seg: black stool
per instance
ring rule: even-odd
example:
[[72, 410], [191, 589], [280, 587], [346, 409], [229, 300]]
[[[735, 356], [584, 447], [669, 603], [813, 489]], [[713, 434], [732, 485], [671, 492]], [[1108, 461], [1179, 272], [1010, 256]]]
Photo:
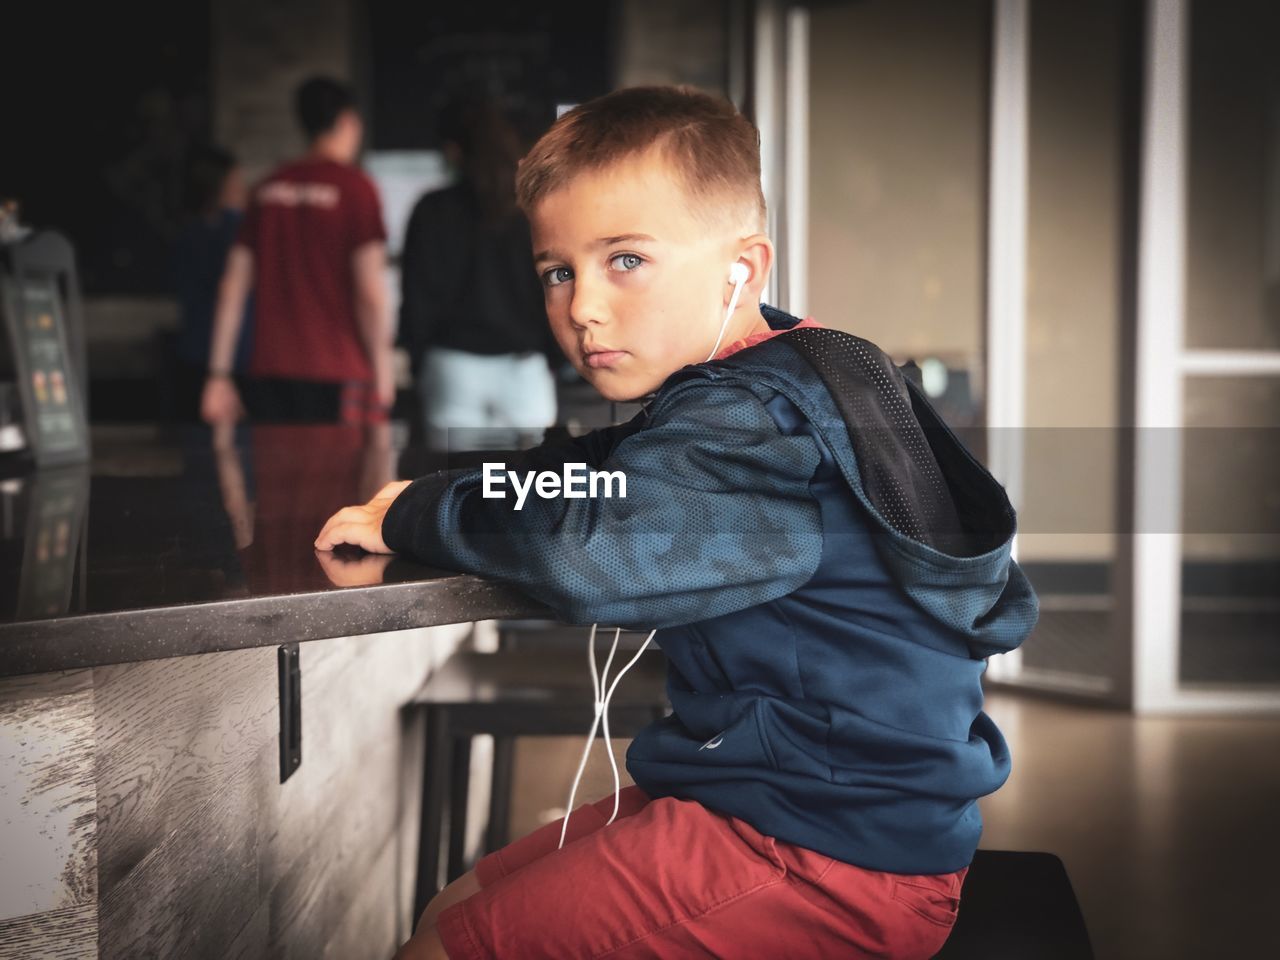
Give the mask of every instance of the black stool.
[[[498, 651], [508, 651], [518, 649], [535, 649], [541, 651], [574, 652], [582, 655], [585, 664], [587, 640], [591, 629], [544, 619], [506, 619], [497, 621]], [[615, 662], [625, 653], [624, 664], [648, 637], [648, 630], [622, 630], [618, 639], [618, 651]], [[596, 640], [599, 666], [603, 666], [608, 649], [614, 638], [614, 628], [600, 628]], [[655, 645], [650, 644], [651, 651], [657, 649]]]
[[1055, 855], [1044, 853], [977, 850], [963, 885], [957, 920], [949, 939], [934, 960], [1092, 960], [1093, 954], [1084, 920], [1063, 864]]
[[[414, 914], [415, 920], [438, 890], [439, 865], [443, 846], [447, 856], [447, 878], [451, 881], [465, 873], [464, 850], [471, 738], [482, 733], [494, 736], [493, 779], [484, 847], [487, 853], [506, 845], [516, 736], [586, 736], [594, 717], [594, 698], [583, 633], [579, 651], [518, 649], [495, 653], [462, 652], [454, 655], [430, 677], [412, 703], [427, 713], [419, 851]], [[664, 656], [648, 650], [617, 686], [609, 711], [611, 734], [620, 738], [631, 737], [667, 712]], [[611, 679], [634, 654], [618, 652], [610, 671]], [[445, 818], [449, 819], [447, 846], [441, 844]], [[607, 655], [597, 649], [599, 668]]]

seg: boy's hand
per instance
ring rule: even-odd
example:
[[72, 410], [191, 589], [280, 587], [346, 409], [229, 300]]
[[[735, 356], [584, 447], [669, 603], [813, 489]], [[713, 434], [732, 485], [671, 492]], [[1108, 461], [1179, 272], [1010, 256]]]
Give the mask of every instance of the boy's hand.
[[332, 550], [335, 545], [342, 543], [352, 544], [372, 553], [391, 553], [382, 538], [381, 529], [383, 519], [392, 502], [413, 481], [398, 481], [386, 485], [366, 504], [346, 507], [338, 511], [327, 521], [314, 544], [317, 550]]

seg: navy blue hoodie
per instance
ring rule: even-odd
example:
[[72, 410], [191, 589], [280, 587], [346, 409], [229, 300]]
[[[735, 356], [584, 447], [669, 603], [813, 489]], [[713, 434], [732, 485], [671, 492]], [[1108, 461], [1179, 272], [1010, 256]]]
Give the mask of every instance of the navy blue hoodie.
[[1009, 554], [1016, 519], [1003, 490], [934, 413], [924, 397], [874, 345], [845, 333], [819, 328], [789, 330], [797, 319], [764, 307], [769, 326], [790, 331], [715, 362], [683, 368], [667, 379], [646, 412], [629, 423], [525, 453], [507, 469], [557, 471], [568, 462], [626, 475], [626, 497], [527, 499], [517, 512], [514, 499], [483, 498], [480, 471], [457, 471], [420, 478], [396, 499], [383, 523], [386, 544], [433, 565], [507, 579], [573, 621], [653, 629], [668, 660], [672, 715], [641, 732], [628, 750], [627, 767], [649, 796], [677, 796], [743, 819], [767, 835], [870, 869], [909, 874], [949, 873], [969, 864], [982, 828], [976, 800], [1002, 785], [1011, 766], [1006, 743], [981, 706], [985, 657], [1017, 647], [1038, 615], [1035, 595]]

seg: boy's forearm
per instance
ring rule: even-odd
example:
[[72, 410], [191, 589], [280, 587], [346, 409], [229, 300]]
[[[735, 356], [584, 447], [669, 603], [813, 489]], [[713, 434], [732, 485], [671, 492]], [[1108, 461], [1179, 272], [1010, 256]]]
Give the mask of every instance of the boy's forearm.
[[[484, 454], [484, 463], [502, 460], [508, 469], [523, 473], [531, 471], [557, 470], [569, 463], [583, 463], [592, 468], [602, 467], [617, 444], [643, 426], [644, 413], [629, 422], [595, 430], [583, 435], [544, 443], [527, 450]], [[390, 545], [389, 537], [397, 541], [396, 552], [413, 553], [412, 531], [421, 514], [434, 510], [439, 496], [452, 481], [469, 473], [480, 475], [483, 466], [474, 465], [442, 470], [419, 478], [396, 501], [396, 514], [390, 531], [384, 530], [384, 540]]]
[[440, 475], [415, 481], [389, 508], [380, 531], [388, 548], [433, 566], [497, 579], [513, 584], [572, 622], [606, 622], [622, 626], [666, 627], [734, 612], [789, 593], [811, 577], [821, 556], [820, 515], [807, 493], [778, 501], [776, 510], [758, 502], [708, 524], [708, 511], [697, 517], [655, 514], [651, 504], [529, 499], [519, 514], [492, 505], [501, 501], [480, 500], [480, 482], [474, 470], [471, 476]]
[[[821, 517], [808, 483], [820, 459], [811, 437], [781, 436], [757, 401], [754, 423], [693, 433], [688, 422], [618, 444], [600, 468], [626, 476], [626, 498], [528, 497], [517, 512], [510, 497], [487, 498], [479, 469], [423, 477], [402, 493], [385, 515], [381, 535], [388, 547], [434, 566], [498, 578], [516, 585], [575, 622], [599, 621], [622, 625], [671, 626], [742, 609], [788, 593], [810, 577], [821, 556]], [[538, 465], [526, 460], [517, 464], [522, 471]], [[677, 473], [669, 468], [677, 461], [688, 466]]]
[[252, 253], [244, 246], [234, 245], [229, 252], [227, 262], [219, 288], [218, 300], [214, 315], [209, 354], [208, 372], [215, 375], [228, 375], [232, 372], [236, 345], [243, 320], [245, 304], [252, 284], [254, 268]]

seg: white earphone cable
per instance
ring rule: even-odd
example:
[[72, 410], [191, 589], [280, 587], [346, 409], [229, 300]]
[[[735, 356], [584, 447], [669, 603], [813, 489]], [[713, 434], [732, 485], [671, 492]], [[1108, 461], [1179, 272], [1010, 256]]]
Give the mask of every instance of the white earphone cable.
[[598, 729], [603, 728], [606, 752], [608, 756], [614, 783], [614, 810], [607, 823], [613, 823], [619, 813], [620, 799], [620, 774], [612, 751], [608, 718], [608, 708], [614, 693], [621, 679], [638, 661], [649, 645], [656, 633], [656, 629], [651, 631], [637, 652], [619, 672], [612, 682], [608, 683], [608, 672], [618, 648], [621, 629], [616, 629], [611, 649], [602, 672], [598, 677], [596, 672], [595, 639], [598, 624], [593, 624], [589, 641], [589, 658], [595, 701], [594, 708], [595, 714], [571, 788], [562, 827], [558, 848], [563, 848], [576, 795]]
[[[742, 290], [747, 278], [745, 268], [740, 271], [736, 270], [730, 272], [734, 278], [735, 287], [714, 345], [710, 353], [704, 362], [712, 360], [718, 351], [728, 324], [737, 306]], [[739, 263], [733, 266], [738, 267]]]

